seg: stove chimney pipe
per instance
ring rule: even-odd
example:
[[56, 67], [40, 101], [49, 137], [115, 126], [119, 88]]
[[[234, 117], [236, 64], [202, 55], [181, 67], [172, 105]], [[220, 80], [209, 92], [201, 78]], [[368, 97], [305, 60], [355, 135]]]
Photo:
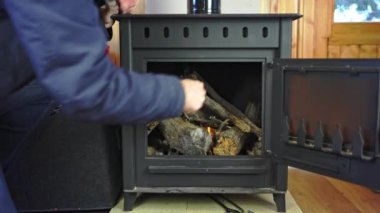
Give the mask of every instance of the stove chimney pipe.
[[220, 14], [220, 8], [221, 10], [220, 4], [220, 0], [188, 0], [188, 14]]

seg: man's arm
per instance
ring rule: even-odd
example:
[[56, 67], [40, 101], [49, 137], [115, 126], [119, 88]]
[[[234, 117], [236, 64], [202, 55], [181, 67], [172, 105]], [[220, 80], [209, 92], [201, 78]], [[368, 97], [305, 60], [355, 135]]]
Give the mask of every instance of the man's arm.
[[37, 76], [43, 85], [58, 102], [62, 104], [66, 113], [81, 119], [118, 123], [141, 121], [169, 117], [179, 115], [184, 107], [184, 93], [179, 80], [173, 76], [142, 74], [125, 71], [114, 66], [105, 54], [106, 39], [99, 23], [99, 12], [92, 1], [84, 0], [44, 1], [36, 0], [5, 0], [5, 5], [23, 45], [31, 60]]

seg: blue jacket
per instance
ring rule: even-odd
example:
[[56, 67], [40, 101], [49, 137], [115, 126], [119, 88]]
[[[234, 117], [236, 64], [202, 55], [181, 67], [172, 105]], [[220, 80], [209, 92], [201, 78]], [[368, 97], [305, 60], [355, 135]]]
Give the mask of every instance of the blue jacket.
[[184, 94], [178, 78], [173, 76], [145, 74], [128, 71], [115, 67], [105, 54], [106, 40], [103, 29], [100, 24], [98, 11], [92, 0], [53, 0], [49, 1], [33, 0], [0, 0], [0, 100], [10, 93], [18, 88], [35, 74], [44, 87], [58, 103], [62, 104], [65, 112], [82, 120], [99, 121], [110, 123], [121, 123], [145, 121], [177, 116], [182, 112], [184, 101]]

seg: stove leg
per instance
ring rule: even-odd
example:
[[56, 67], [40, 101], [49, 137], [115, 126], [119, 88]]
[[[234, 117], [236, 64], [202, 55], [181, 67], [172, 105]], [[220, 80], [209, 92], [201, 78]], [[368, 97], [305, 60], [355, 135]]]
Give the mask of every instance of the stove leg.
[[285, 195], [284, 193], [276, 193], [278, 194], [273, 194], [273, 198], [275, 203], [276, 203], [278, 213], [279, 212], [286, 212]]
[[133, 208], [137, 197], [137, 193], [134, 193], [124, 192], [124, 211], [131, 211]]

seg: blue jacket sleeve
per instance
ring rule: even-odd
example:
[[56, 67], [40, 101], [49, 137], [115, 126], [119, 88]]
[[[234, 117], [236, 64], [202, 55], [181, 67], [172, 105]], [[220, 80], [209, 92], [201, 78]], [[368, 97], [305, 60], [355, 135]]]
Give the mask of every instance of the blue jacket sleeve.
[[184, 102], [184, 94], [178, 78], [172, 76], [137, 73], [120, 69], [114, 66], [105, 53], [106, 40], [102, 28], [99, 24], [99, 14], [92, 0], [53, 0], [49, 1], [33, 0], [5, 0], [5, 5], [23, 45], [30, 58], [38, 78], [56, 101], [62, 105], [66, 113], [82, 120], [99, 121], [110, 123], [121, 123], [146, 121], [165, 118], [179, 115], [182, 111]]

